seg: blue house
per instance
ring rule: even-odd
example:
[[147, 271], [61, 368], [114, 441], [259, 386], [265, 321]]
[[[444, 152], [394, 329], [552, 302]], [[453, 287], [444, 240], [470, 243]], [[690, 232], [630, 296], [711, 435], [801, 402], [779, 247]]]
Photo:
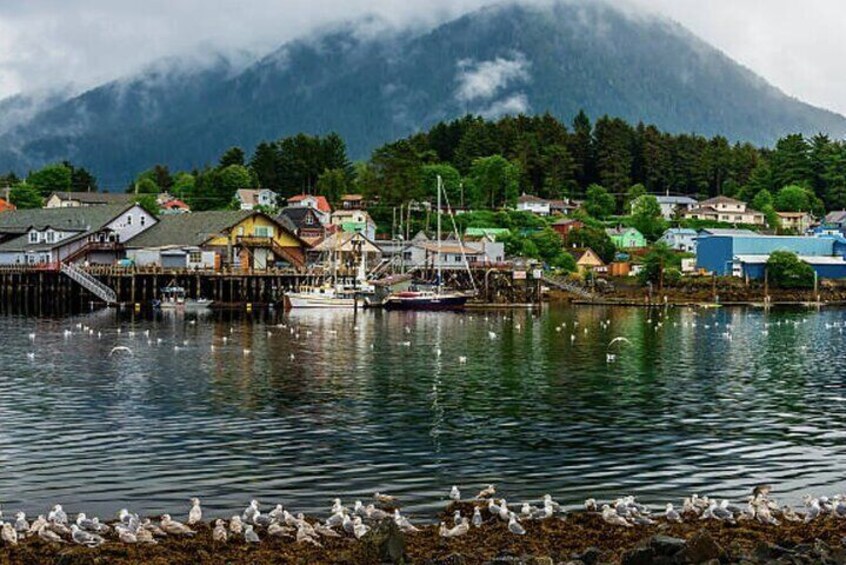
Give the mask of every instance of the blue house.
[[715, 235], [700, 233], [697, 242], [697, 267], [725, 277], [729, 275], [757, 279], [764, 278], [765, 266], [770, 254], [776, 251], [789, 251], [797, 254], [799, 258], [812, 266], [820, 278], [846, 278], [846, 261], [843, 256], [846, 251], [846, 241], [841, 243], [835, 237], [800, 237], [753, 235]]
[[696, 252], [696, 242], [698, 234], [695, 230], [683, 228], [670, 228], [665, 231], [659, 240], [667, 245], [674, 250], [686, 252]]

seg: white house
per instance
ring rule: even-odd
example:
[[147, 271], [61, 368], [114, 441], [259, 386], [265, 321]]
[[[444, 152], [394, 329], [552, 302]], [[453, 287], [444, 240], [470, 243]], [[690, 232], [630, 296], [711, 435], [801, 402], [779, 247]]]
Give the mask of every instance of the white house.
[[696, 249], [696, 242], [698, 233], [694, 229], [676, 228], [671, 228], [666, 230], [659, 240], [675, 250], [679, 251], [695, 253]]
[[64, 262], [99, 264], [111, 264], [124, 256], [124, 243], [154, 225], [158, 220], [138, 204], [125, 205], [75, 206], [71, 207], [29, 210], [18, 210], [0, 214], [0, 265], [55, 265]]
[[505, 260], [504, 244], [495, 242], [487, 238], [474, 242], [465, 242], [461, 244], [455, 240], [446, 240], [441, 242], [440, 251], [440, 262], [437, 261], [438, 253], [438, 242], [421, 240], [411, 242], [404, 252], [404, 261], [406, 265], [423, 268], [436, 268], [439, 264], [442, 269], [466, 269], [465, 258], [467, 263], [471, 265], [491, 265], [501, 263]]
[[236, 198], [239, 203], [241, 210], [252, 210], [259, 206], [267, 208], [275, 208], [277, 205], [277, 195], [273, 190], [263, 188], [257, 189], [239, 189], [236, 193]]
[[551, 204], [549, 200], [543, 199], [533, 195], [522, 194], [517, 200], [517, 204], [516, 207], [518, 211], [525, 211], [533, 213], [537, 215], [545, 216], [549, 216], [551, 212]]
[[696, 207], [683, 212], [682, 216], [686, 219], [706, 220], [710, 221], [735, 224], [765, 225], [765, 218], [763, 213], [748, 208], [745, 202], [723, 196], [719, 196], [700, 202]]
[[676, 215], [693, 209], [697, 207], [699, 201], [687, 196], [681, 196], [659, 195], [655, 197], [660, 207], [662, 216], [667, 220], [672, 220]]

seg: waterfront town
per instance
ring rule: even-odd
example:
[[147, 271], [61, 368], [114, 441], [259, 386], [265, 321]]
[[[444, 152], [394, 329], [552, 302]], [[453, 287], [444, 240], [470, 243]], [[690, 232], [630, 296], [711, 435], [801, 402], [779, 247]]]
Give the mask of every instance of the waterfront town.
[[[335, 203], [320, 195], [300, 194], [283, 199], [271, 189], [237, 189], [234, 203], [226, 210], [192, 211], [186, 203], [166, 193], [157, 195], [154, 209], [142, 206], [132, 193], [55, 192], [46, 197], [42, 208], [18, 210], [5, 199], [0, 200], [0, 269], [8, 273], [41, 272], [93, 273], [93, 277], [155, 273], [163, 284], [168, 276], [231, 275], [286, 277], [285, 290], [296, 291], [308, 283], [331, 284], [338, 279], [357, 282], [360, 293], [381, 283], [393, 290], [448, 280], [462, 291], [474, 291], [488, 272], [506, 273], [511, 281], [537, 280], [542, 292], [559, 289], [577, 298], [594, 297], [609, 287], [665, 288], [727, 276], [749, 285], [764, 282], [771, 286], [818, 291], [846, 277], [846, 211], [832, 211], [818, 218], [808, 211], [775, 212], [771, 222], [743, 201], [722, 196], [702, 200], [665, 194], [636, 193], [628, 199], [628, 214], [610, 216], [601, 221], [589, 214], [590, 202], [575, 200], [549, 200], [524, 193], [494, 215], [442, 206], [440, 215], [433, 201], [409, 205], [404, 225], [378, 226], [368, 212], [369, 201], [359, 194], [344, 194]], [[536, 241], [542, 236], [554, 248], [555, 264], [521, 253], [520, 241]], [[502, 303], [517, 301], [515, 293], [486, 294], [477, 298]], [[436, 215], [451, 228], [438, 236], [433, 229]], [[160, 289], [143, 287], [145, 300], [159, 300]], [[410, 232], [412, 214], [426, 221]], [[503, 227], [502, 218], [507, 218], [518, 228]], [[122, 299], [137, 303], [140, 293]], [[84, 288], [91, 277], [77, 276]], [[104, 297], [91, 285], [95, 299]], [[536, 293], [527, 301], [532, 302], [543, 297]], [[648, 236], [635, 226], [645, 226]]]

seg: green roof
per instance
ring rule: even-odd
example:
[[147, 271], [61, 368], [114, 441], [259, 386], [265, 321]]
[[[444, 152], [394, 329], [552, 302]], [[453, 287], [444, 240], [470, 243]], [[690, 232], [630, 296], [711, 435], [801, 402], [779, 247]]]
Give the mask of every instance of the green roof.
[[104, 205], [85, 207], [51, 208], [47, 209], [31, 209], [8, 211], [0, 214], [0, 233], [24, 233], [30, 229], [35, 228], [41, 231], [49, 227], [62, 231], [83, 231], [98, 230], [132, 206], [131, 204], [122, 204], [120, 205]]
[[130, 248], [154, 248], [172, 246], [200, 246], [210, 239], [217, 237], [224, 232], [257, 212], [246, 210], [233, 210], [231, 211], [211, 211], [161, 216], [158, 223], [127, 242], [126, 246]]
[[474, 237], [482, 237], [489, 236], [495, 238], [500, 235], [506, 235], [510, 234], [510, 230], [506, 228], [488, 228], [468, 227], [465, 232], [465, 236]]

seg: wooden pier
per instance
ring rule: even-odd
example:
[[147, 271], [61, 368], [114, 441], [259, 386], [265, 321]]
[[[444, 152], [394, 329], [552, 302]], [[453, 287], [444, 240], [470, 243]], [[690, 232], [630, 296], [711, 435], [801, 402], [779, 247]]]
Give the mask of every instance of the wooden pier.
[[[207, 298], [222, 306], [264, 305], [281, 303], [285, 293], [311, 286], [319, 286], [329, 281], [332, 275], [321, 270], [310, 272], [299, 272], [291, 270], [245, 271], [209, 271], [103, 266], [90, 266], [82, 269], [114, 291], [120, 304], [147, 306], [160, 296], [161, 288], [168, 286], [184, 287], [189, 298]], [[0, 267], [0, 304], [6, 312], [19, 308], [38, 314], [73, 309], [85, 309], [101, 300], [55, 268], [32, 266]], [[444, 271], [444, 284], [448, 287], [465, 290], [476, 289], [478, 301], [493, 304], [533, 304], [541, 302], [541, 281], [533, 279], [530, 273], [515, 274], [515, 270], [505, 267]], [[351, 284], [356, 272], [352, 270], [335, 273], [339, 281]], [[425, 279], [425, 272], [416, 275]]]

